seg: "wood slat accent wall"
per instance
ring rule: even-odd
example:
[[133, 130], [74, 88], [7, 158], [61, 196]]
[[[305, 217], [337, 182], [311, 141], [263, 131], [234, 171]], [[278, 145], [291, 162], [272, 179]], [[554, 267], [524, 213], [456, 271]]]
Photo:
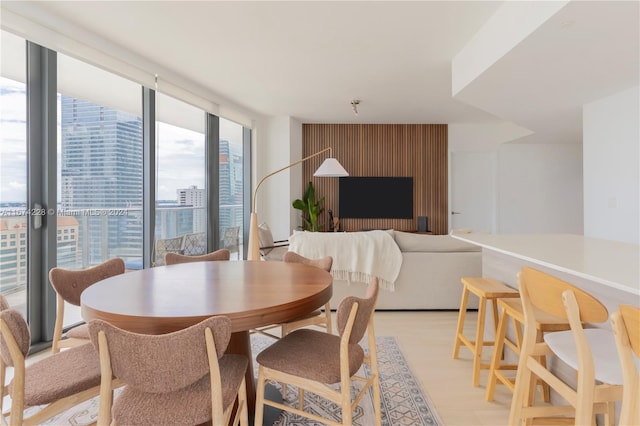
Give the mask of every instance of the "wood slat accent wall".
[[[447, 142], [448, 128], [446, 124], [427, 125], [421, 124], [412, 125], [390, 124], [303, 124], [303, 158], [327, 147], [332, 147], [333, 156], [344, 166], [351, 176], [412, 176], [414, 180], [414, 219], [340, 219], [342, 230], [357, 231], [365, 229], [393, 229], [416, 232], [418, 216], [427, 216], [430, 230], [435, 234], [448, 234], [448, 147]], [[325, 197], [323, 217], [321, 221], [328, 230], [328, 209], [333, 210], [335, 216], [339, 217], [338, 192], [338, 179], [326, 178], [314, 178], [313, 174], [326, 157], [319, 156], [304, 163], [302, 176], [304, 189], [310, 180], [316, 189], [317, 198]]]

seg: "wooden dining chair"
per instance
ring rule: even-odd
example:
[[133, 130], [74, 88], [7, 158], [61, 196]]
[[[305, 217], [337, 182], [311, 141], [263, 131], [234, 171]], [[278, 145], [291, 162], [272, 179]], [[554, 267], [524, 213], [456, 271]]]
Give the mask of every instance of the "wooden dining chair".
[[90, 286], [101, 280], [124, 273], [125, 269], [125, 262], [119, 258], [114, 258], [92, 267], [82, 270], [70, 270], [56, 267], [51, 269], [49, 273], [49, 280], [57, 295], [56, 316], [52, 346], [52, 353], [58, 353], [61, 348], [78, 346], [89, 342], [89, 336], [86, 324], [82, 324], [68, 330], [65, 335], [66, 339], [63, 339], [63, 334], [65, 302], [76, 306], [80, 306], [81, 293]]
[[621, 363], [624, 383], [623, 384], [623, 391], [622, 404], [619, 422], [620, 426], [640, 425], [640, 370], [637, 359], [640, 359], [640, 308], [628, 305], [620, 305], [619, 310], [613, 313], [611, 317], [612, 326], [614, 333], [619, 357]]
[[[121, 425], [155, 425], [200, 424], [208, 422], [214, 425], [248, 425], [248, 418], [245, 376], [249, 361], [245, 356], [224, 354], [231, 335], [231, 322], [227, 317], [215, 316], [177, 332], [159, 335], [139, 334], [122, 330], [102, 320], [94, 320], [89, 323], [89, 327], [92, 343], [99, 352], [102, 375], [98, 426], [112, 424]], [[127, 384], [116, 399], [112, 401], [111, 383], [112, 375]], [[231, 424], [235, 401], [238, 406]]]
[[165, 265], [171, 265], [185, 263], [195, 262], [212, 261], [225, 261], [230, 260], [230, 251], [226, 249], [220, 249], [213, 252], [207, 254], [201, 255], [184, 255], [176, 253], [167, 253], [165, 256]]
[[2, 311], [10, 308], [10, 306], [6, 298], [1, 294], [0, 295], [0, 311]]
[[[100, 390], [100, 366], [98, 354], [92, 345], [82, 345], [54, 354], [27, 366], [25, 362], [30, 346], [30, 334], [28, 325], [20, 313], [13, 309], [7, 308], [0, 311], [0, 382], [1, 386], [0, 401], [0, 423], [7, 424], [3, 407], [4, 397], [9, 395], [11, 399], [11, 408], [9, 414], [8, 425], [37, 425], [54, 416], [98, 395]], [[39, 410], [24, 419], [24, 409], [41, 405]], [[8, 367], [13, 367], [13, 378], [10, 383], [6, 383]], [[121, 385], [120, 381], [114, 380], [110, 386], [117, 387]]]
[[[583, 328], [582, 322], [595, 324], [607, 321], [608, 315], [606, 307], [590, 294], [567, 282], [541, 271], [524, 266], [518, 276], [525, 320], [524, 332], [509, 420], [509, 425], [516, 425], [521, 421], [528, 424], [532, 419], [545, 418], [552, 422], [566, 421], [575, 414], [575, 425], [590, 425], [595, 421], [594, 413], [605, 414], [605, 424], [614, 425], [614, 403], [622, 398], [622, 374], [616, 353], [613, 332], [599, 328]], [[568, 319], [571, 330], [545, 333], [542, 342], [536, 342], [536, 322], [541, 312]], [[545, 382], [569, 404], [563, 405], [535, 405], [536, 377]], [[555, 356], [577, 372], [577, 386], [569, 385], [548, 368], [543, 357]]]
[[[324, 311], [317, 310], [301, 317], [286, 323], [281, 324], [281, 335], [283, 336], [296, 329], [312, 325], [320, 326], [325, 328], [330, 335], [332, 332], [331, 309], [330, 301], [324, 305]], [[328, 256], [318, 259], [310, 259], [289, 250], [283, 257], [284, 262], [293, 263], [299, 263], [320, 268], [330, 273], [333, 262], [333, 258]]]
[[[372, 391], [376, 425], [381, 425], [381, 407], [380, 386], [373, 318], [379, 287], [377, 278], [373, 278], [369, 284], [365, 298], [347, 297], [340, 304], [337, 311], [337, 324], [339, 336], [312, 329], [298, 329], [285, 336], [258, 354], [256, 360], [259, 365], [256, 403], [255, 424], [262, 424], [265, 404], [329, 425], [352, 425], [352, 413], [366, 392]], [[342, 422], [340, 423], [303, 410], [304, 393], [305, 389], [336, 404], [341, 408]], [[266, 381], [276, 381], [297, 386], [299, 390], [298, 408], [264, 399]], [[362, 388], [352, 401], [351, 397], [353, 379], [364, 382]], [[369, 378], [356, 375], [363, 363], [368, 364], [370, 371]], [[366, 356], [363, 349], [358, 343], [366, 333], [368, 337], [369, 352]], [[331, 387], [338, 383], [340, 388]]]
[[[330, 302], [327, 302], [324, 307], [324, 312], [319, 309], [288, 322], [284, 323], [271, 325], [259, 328], [251, 331], [258, 333], [277, 339], [287, 334], [296, 329], [308, 326], [319, 326], [325, 328], [330, 335], [332, 332], [331, 309]], [[289, 263], [299, 263], [319, 268], [324, 270], [330, 272], [334, 258], [330, 256], [318, 259], [310, 259], [290, 251], [284, 254], [283, 261]], [[278, 327], [282, 328], [279, 336], [268, 331]]]

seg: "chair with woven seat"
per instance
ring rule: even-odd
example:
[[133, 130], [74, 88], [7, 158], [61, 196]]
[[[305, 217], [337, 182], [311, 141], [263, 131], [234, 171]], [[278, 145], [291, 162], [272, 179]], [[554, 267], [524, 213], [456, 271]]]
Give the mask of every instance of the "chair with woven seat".
[[173, 238], [157, 239], [154, 244], [152, 259], [152, 266], [160, 266], [164, 265], [164, 258], [167, 253], [174, 253], [183, 254], [183, 246], [184, 236], [179, 236]]
[[207, 241], [205, 232], [199, 232], [197, 233], [192, 233], [184, 235], [182, 243], [182, 254], [192, 256], [196, 256], [205, 255], [207, 251]]
[[[509, 419], [509, 425], [517, 425], [522, 420], [523, 424], [539, 419], [555, 423], [570, 421], [573, 414], [575, 425], [589, 425], [595, 422], [594, 413], [604, 413], [605, 424], [614, 425], [614, 403], [622, 398], [622, 374], [616, 352], [613, 332], [599, 328], [583, 328], [582, 322], [595, 324], [607, 321], [608, 313], [604, 305], [585, 291], [565, 281], [541, 271], [528, 267], [523, 267], [518, 276], [525, 321], [524, 334]], [[536, 322], [541, 312], [568, 319], [571, 330], [545, 333], [542, 342], [537, 342]], [[535, 405], [535, 387], [537, 379], [544, 381], [565, 400], [565, 405]], [[553, 355], [577, 372], [577, 384], [573, 386], [565, 382], [543, 362], [542, 357]]]
[[211, 261], [226, 261], [230, 259], [230, 254], [229, 250], [225, 249], [220, 249], [213, 252], [207, 254], [201, 255], [184, 255], [176, 253], [167, 253], [165, 256], [165, 264], [170, 265], [184, 263], [196, 262]]
[[[308, 326], [320, 326], [325, 328], [330, 335], [332, 331], [331, 311], [330, 302], [327, 302], [324, 307], [324, 313], [319, 309], [294, 320], [290, 321], [286, 323], [271, 325], [259, 328], [252, 331], [278, 339], [278, 336], [268, 332], [268, 330], [278, 327], [282, 328], [281, 329], [280, 337], [285, 335], [296, 329]], [[309, 259], [294, 252], [288, 251], [283, 258], [283, 262], [294, 263], [301, 263], [307, 265], [316, 267], [324, 270], [330, 272], [334, 258], [330, 256], [318, 259]]]
[[[373, 278], [369, 284], [365, 298], [347, 297], [340, 303], [337, 312], [337, 324], [339, 336], [312, 329], [298, 329], [285, 336], [258, 354], [256, 360], [259, 365], [256, 404], [255, 424], [262, 424], [265, 404], [329, 425], [351, 425], [353, 411], [367, 391], [371, 388], [377, 426], [381, 424], [381, 409], [380, 386], [373, 318], [379, 288], [377, 278]], [[336, 404], [341, 408], [342, 422], [338, 423], [303, 410], [304, 393], [305, 389]], [[264, 399], [266, 381], [276, 381], [297, 386], [299, 390], [299, 399], [298, 408]], [[352, 380], [361, 380], [364, 384], [355, 398], [351, 400]], [[355, 375], [364, 363], [370, 367], [370, 375], [369, 379]], [[358, 343], [366, 333], [368, 338], [369, 352], [367, 356]], [[329, 385], [339, 384], [339, 388], [335, 389]]]
[[[224, 355], [231, 336], [231, 321], [226, 317], [218, 316], [209, 318], [188, 328], [176, 332], [159, 335], [138, 334], [119, 329], [101, 320], [93, 320], [89, 324], [92, 343], [99, 352], [102, 376], [98, 425], [118, 424], [161, 425], [210, 423], [214, 425], [248, 425], [247, 398], [245, 382], [245, 375], [249, 360], [243, 355]], [[126, 386], [113, 402], [110, 382], [112, 375], [123, 381]], [[234, 404], [237, 400], [238, 409], [234, 412]]]
[[272, 233], [269, 227], [266, 223], [262, 223], [258, 228], [259, 251], [262, 258], [268, 261], [282, 261], [284, 254], [288, 251], [289, 241], [287, 240], [280, 240], [274, 241]]
[[640, 367], [637, 360], [640, 359], [640, 308], [627, 305], [620, 305], [619, 310], [610, 316], [622, 369], [623, 377], [623, 391], [622, 404], [619, 425], [640, 425]]
[[239, 244], [239, 233], [240, 227], [238, 226], [229, 227], [223, 228], [222, 233], [221, 244], [222, 248], [227, 249], [232, 253], [236, 253], [238, 261], [240, 259]]
[[[82, 345], [54, 354], [28, 366], [24, 365], [30, 346], [30, 333], [27, 323], [18, 311], [7, 307], [0, 312], [0, 383], [2, 387], [0, 395], [0, 423], [5, 424], [3, 405], [4, 396], [10, 395], [11, 399], [10, 417], [7, 422], [11, 425], [37, 425], [54, 416], [98, 395], [100, 388], [100, 365], [98, 355], [92, 345]], [[41, 405], [41, 409], [24, 419], [24, 409]], [[8, 366], [13, 368], [14, 375], [11, 383], [5, 383]], [[115, 388], [121, 384], [115, 380], [112, 384]], [[3, 306], [8, 306], [5, 300]]]
[[125, 262], [119, 258], [114, 258], [92, 267], [82, 270], [69, 270], [56, 267], [51, 269], [49, 273], [49, 280], [57, 295], [56, 316], [52, 346], [52, 353], [58, 353], [61, 348], [78, 346], [89, 342], [89, 336], [86, 323], [72, 328], [65, 333], [65, 339], [63, 339], [63, 333], [65, 302], [80, 307], [80, 296], [85, 289], [99, 281], [125, 272]]

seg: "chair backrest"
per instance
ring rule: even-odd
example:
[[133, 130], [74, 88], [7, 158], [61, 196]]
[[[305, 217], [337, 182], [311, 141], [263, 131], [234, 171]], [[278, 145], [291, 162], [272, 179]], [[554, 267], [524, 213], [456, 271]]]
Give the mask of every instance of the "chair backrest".
[[219, 316], [209, 318], [193, 326], [176, 332], [160, 335], [139, 334], [126, 331], [100, 320], [94, 320], [89, 323], [89, 330], [92, 343], [99, 351], [99, 332], [105, 333], [113, 375], [132, 387], [145, 392], [156, 393], [164, 393], [181, 389], [197, 381], [209, 373], [209, 367], [205, 335], [205, 329], [211, 329], [214, 339], [218, 359], [223, 355], [231, 337], [231, 323], [227, 317]]
[[522, 345], [522, 353], [531, 354], [536, 340], [536, 316], [543, 312], [568, 320], [572, 334], [573, 346], [572, 350], [576, 353], [577, 370], [581, 373], [578, 378], [578, 388], [593, 385], [595, 370], [593, 354], [583, 326], [583, 322], [600, 323], [608, 320], [608, 311], [604, 305], [588, 293], [561, 279], [541, 271], [527, 267], [523, 267], [518, 276], [525, 320], [525, 329]]
[[7, 300], [4, 296], [0, 294], [0, 311], [2, 311], [10, 308], [10, 306]]
[[178, 236], [178, 237], [162, 239], [157, 239], [154, 244], [154, 266], [159, 266], [164, 264], [164, 259], [166, 254], [170, 252], [177, 253], [182, 253], [183, 240], [184, 236]]
[[185, 234], [182, 244], [182, 254], [187, 255], [203, 255], [207, 253], [207, 248], [206, 233], [202, 232]]
[[239, 245], [239, 234], [240, 226], [234, 226], [232, 227], [227, 227], [223, 229], [222, 236], [223, 248], [228, 248], [237, 249]]
[[[606, 307], [598, 300], [583, 290], [561, 279], [541, 271], [528, 267], [523, 267], [518, 275], [521, 294], [523, 300], [523, 306], [525, 298], [531, 302], [533, 306], [543, 311], [561, 318], [569, 319], [563, 299], [563, 293], [568, 290], [573, 292], [579, 309], [580, 321], [584, 322], [601, 323], [608, 320], [608, 312]], [[522, 296], [522, 291], [526, 292], [525, 296]]]
[[629, 346], [634, 353], [636, 357], [640, 358], [640, 308], [628, 305], [619, 305], [620, 318], [623, 320], [618, 322], [619, 327], [618, 330], [614, 329], [615, 332], [624, 331], [628, 337]]
[[291, 263], [300, 263], [316, 267], [324, 270], [330, 272], [332, 265], [333, 259], [330, 255], [323, 258], [315, 259], [310, 259], [289, 250], [288, 252], [284, 254], [283, 261]]
[[358, 305], [356, 316], [349, 339], [350, 344], [358, 343], [362, 338], [367, 329], [371, 316], [374, 312], [379, 290], [378, 277], [373, 277], [369, 283], [365, 297], [361, 298], [353, 296], [349, 296], [343, 299], [337, 309], [337, 324], [340, 337], [344, 334], [352, 307], [356, 302]]
[[628, 305], [620, 305], [619, 310], [613, 313], [611, 317], [612, 327], [615, 335], [616, 345], [622, 369], [623, 377], [623, 392], [622, 405], [620, 413], [620, 425], [640, 424], [640, 403], [637, 402], [640, 395], [640, 369], [636, 361], [640, 358], [640, 308]]
[[213, 252], [204, 255], [196, 256], [183, 255], [175, 253], [167, 253], [165, 256], [165, 264], [170, 265], [184, 263], [196, 262], [211, 261], [226, 261], [230, 259], [230, 251], [226, 249], [220, 249]]
[[56, 292], [67, 302], [77, 306], [80, 306], [80, 294], [87, 288], [97, 282], [116, 275], [124, 273], [125, 269], [125, 265], [123, 260], [119, 258], [115, 258], [106, 261], [98, 265], [82, 270], [69, 270], [56, 267], [51, 269], [49, 273], [49, 279]]
[[[29, 328], [25, 320], [19, 312], [13, 309], [10, 308], [0, 311], [0, 355], [5, 365], [14, 366], [19, 363], [23, 363], [30, 347], [30, 333]], [[2, 382], [0, 386], [5, 386]]]

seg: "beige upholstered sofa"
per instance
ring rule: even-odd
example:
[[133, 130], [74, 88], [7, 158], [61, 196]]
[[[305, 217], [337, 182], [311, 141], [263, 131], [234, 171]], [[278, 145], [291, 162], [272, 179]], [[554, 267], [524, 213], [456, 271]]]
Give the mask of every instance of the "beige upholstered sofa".
[[[482, 276], [482, 254], [479, 247], [457, 240], [447, 235], [433, 235], [419, 234], [396, 231], [390, 231], [402, 254], [402, 264], [393, 292], [380, 290], [377, 309], [390, 310], [446, 310], [459, 308], [462, 289], [460, 278], [464, 276]], [[366, 288], [365, 283], [350, 283], [335, 280], [333, 287], [332, 308], [335, 309], [343, 298], [349, 295], [363, 295]], [[471, 301], [470, 307], [476, 301]]]

